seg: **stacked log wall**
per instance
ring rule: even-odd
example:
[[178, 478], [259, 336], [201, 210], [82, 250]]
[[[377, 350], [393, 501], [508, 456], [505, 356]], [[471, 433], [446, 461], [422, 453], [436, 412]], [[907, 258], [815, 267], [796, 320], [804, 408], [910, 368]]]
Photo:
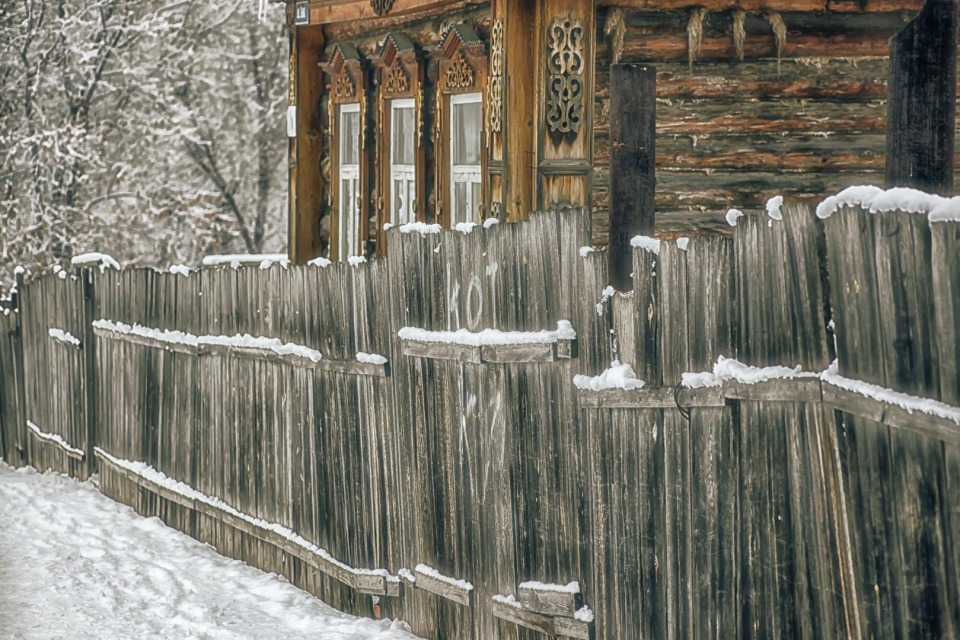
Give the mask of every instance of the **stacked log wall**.
[[690, 65], [688, 31], [691, 9], [657, 11], [650, 8], [602, 8], [598, 17], [593, 211], [595, 244], [606, 243], [609, 170], [609, 66], [615, 58], [615, 39], [604, 31], [614, 11], [621, 11], [625, 28], [619, 62], [646, 62], [657, 66], [657, 218], [659, 231], [676, 235], [699, 229], [725, 230], [723, 216], [729, 208], [761, 211], [769, 198], [780, 194], [800, 203], [817, 204], [820, 194], [859, 184], [884, 183], [888, 41], [916, 11], [916, 3], [893, 6], [870, 2], [853, 9], [840, 6], [815, 11], [786, 3], [780, 16], [786, 27], [786, 38], [780, 57], [768, 12], [746, 12], [743, 62], [738, 59], [733, 33], [733, 13], [727, 4], [706, 16], [699, 53]]

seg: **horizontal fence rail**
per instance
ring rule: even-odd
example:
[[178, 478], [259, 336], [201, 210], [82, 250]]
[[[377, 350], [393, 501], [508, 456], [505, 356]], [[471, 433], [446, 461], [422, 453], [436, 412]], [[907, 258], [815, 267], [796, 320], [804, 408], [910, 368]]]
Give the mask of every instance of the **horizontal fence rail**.
[[100, 263], [25, 281], [0, 310], [0, 456], [13, 465], [30, 464], [84, 478], [98, 471], [100, 491], [249, 563], [280, 574], [345, 611], [404, 619], [424, 638], [955, 637], [960, 628], [960, 205], [938, 197], [860, 188], [829, 199], [817, 210], [789, 205], [772, 217], [742, 216], [728, 237], [703, 235], [675, 242], [638, 238], [633, 243], [633, 292], [609, 290], [605, 254], [590, 250], [590, 215], [578, 209], [535, 213], [528, 222], [453, 232], [416, 224], [388, 230], [389, 256], [358, 264], [235, 264], [169, 273]]

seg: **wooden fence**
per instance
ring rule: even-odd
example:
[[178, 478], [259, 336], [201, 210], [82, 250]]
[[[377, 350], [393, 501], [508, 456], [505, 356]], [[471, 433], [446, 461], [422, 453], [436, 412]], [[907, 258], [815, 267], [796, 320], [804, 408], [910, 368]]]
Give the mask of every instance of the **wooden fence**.
[[[7, 461], [86, 476], [97, 463], [101, 491], [251, 564], [281, 574], [343, 610], [405, 619], [424, 638], [712, 638], [957, 637], [960, 624], [960, 223], [900, 211], [872, 214], [857, 206], [844, 206], [824, 221], [802, 206], [785, 209], [782, 220], [743, 216], [730, 237], [699, 236], [679, 244], [636, 242], [633, 293], [606, 295], [606, 255], [589, 250], [590, 216], [579, 210], [535, 213], [528, 222], [462, 232], [425, 228], [389, 231], [389, 256], [364, 264], [222, 268], [188, 273], [86, 268], [21, 284], [0, 343], [3, 455]], [[647, 386], [624, 390], [574, 375], [599, 376], [615, 359], [631, 364]]]

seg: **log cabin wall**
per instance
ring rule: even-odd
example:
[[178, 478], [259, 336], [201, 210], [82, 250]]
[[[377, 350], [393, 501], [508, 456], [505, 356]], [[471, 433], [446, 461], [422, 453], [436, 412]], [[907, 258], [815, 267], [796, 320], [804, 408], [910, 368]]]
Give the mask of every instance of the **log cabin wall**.
[[[731, 207], [747, 210], [763, 209], [766, 199], [781, 194], [794, 201], [816, 203], [822, 194], [857, 184], [883, 184], [889, 38], [915, 14], [922, 1], [810, 2], [778, 3], [795, 11], [768, 12], [776, 1], [749, 2], [754, 11], [739, 12], [728, 7], [749, 3], [704, 2], [728, 8], [705, 14], [697, 55], [690, 59], [690, 25], [697, 8], [658, 10], [649, 7], [676, 6], [689, 3], [624, 0], [601, 2], [602, 6], [597, 14], [595, 137], [592, 206], [595, 244], [606, 243], [608, 217], [609, 147], [609, 67], [617, 56], [620, 62], [647, 62], [657, 66], [657, 232], [684, 234], [695, 229], [724, 229], [723, 214]], [[742, 33], [740, 59], [735, 31]], [[779, 57], [776, 30], [781, 33]]]

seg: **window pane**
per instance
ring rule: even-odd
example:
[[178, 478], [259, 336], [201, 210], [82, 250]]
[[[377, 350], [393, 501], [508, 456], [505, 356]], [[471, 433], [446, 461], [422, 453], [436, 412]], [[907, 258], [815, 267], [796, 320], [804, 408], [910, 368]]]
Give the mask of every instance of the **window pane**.
[[391, 213], [393, 214], [392, 222], [395, 224], [404, 224], [406, 221], [406, 215], [407, 205], [405, 200], [404, 183], [402, 180], [394, 180], [392, 189], [393, 193], [393, 204]]
[[341, 130], [340, 161], [341, 165], [354, 165], [359, 164], [359, 126], [360, 118], [358, 112], [341, 111]]
[[467, 219], [470, 221], [475, 221], [479, 220], [479, 210], [482, 204], [482, 195], [481, 184], [477, 182], [472, 182], [470, 186], [472, 190], [471, 204], [471, 208], [468, 214]]
[[465, 222], [471, 218], [467, 214], [469, 205], [468, 200], [468, 184], [464, 182], [456, 182], [454, 185], [454, 203], [453, 214], [451, 222], [454, 225], [461, 222]]
[[404, 222], [406, 223], [415, 221], [416, 214], [415, 207], [416, 193], [415, 182], [412, 178], [407, 181], [408, 192], [407, 207], [407, 216]]
[[339, 259], [343, 261], [356, 252], [356, 232], [358, 221], [357, 200], [358, 180], [352, 177], [340, 180], [340, 218], [339, 222], [340, 242]]
[[482, 105], [478, 102], [452, 105], [452, 164], [457, 165], [480, 165], [481, 130], [482, 124]]
[[393, 108], [393, 115], [392, 129], [393, 137], [393, 147], [392, 160], [394, 164], [413, 165], [415, 161], [414, 142], [414, 108]]

